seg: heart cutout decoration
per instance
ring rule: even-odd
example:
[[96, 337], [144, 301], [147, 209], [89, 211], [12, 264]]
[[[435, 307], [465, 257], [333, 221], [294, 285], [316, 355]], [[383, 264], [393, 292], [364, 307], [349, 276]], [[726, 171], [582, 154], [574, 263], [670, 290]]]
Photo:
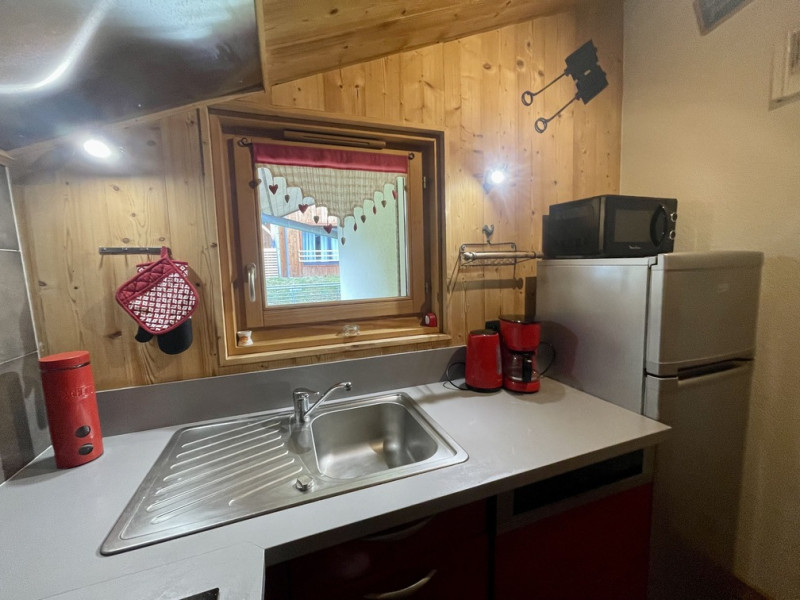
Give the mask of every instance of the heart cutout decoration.
[[286, 203], [289, 203], [290, 201], [290, 196], [289, 194], [285, 194], [284, 198]]
[[309, 206], [308, 204], [299, 204], [298, 207], [301, 212], [301, 213], [305, 213]]
[[397, 199], [397, 191], [393, 189], [392, 192], [393, 198], [396, 199]]
[[387, 203], [385, 199], [381, 201], [382, 206], [385, 207]]
[[324, 225], [323, 228], [327, 233], [331, 233], [333, 226], [331, 225]]
[[362, 223], [366, 221], [366, 215], [364, 215], [362, 214], [360, 218], [361, 218]]
[[377, 214], [377, 205], [373, 205], [373, 214]]
[[343, 246], [346, 242], [346, 238], [342, 237], [341, 239], [341, 243]]
[[268, 186], [269, 191], [273, 194], [273, 195], [277, 193], [278, 187], [278, 185], [277, 184], [273, 184]]
[[357, 223], [354, 223], [353, 228], [354, 231], [357, 231], [358, 225], [357, 227]]
[[319, 222], [319, 217], [318, 215], [314, 215], [313, 218], [314, 222], [317, 223]]

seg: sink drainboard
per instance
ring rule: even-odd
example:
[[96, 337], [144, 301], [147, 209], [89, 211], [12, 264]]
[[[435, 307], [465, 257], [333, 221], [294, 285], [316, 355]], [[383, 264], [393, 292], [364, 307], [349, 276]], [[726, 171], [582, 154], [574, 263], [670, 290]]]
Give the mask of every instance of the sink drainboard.
[[[320, 412], [302, 433], [292, 432], [290, 412], [266, 413], [258, 416], [189, 427], [177, 431], [138, 489], [101, 547], [101, 553], [108, 555], [159, 542], [299, 504], [458, 463], [467, 459], [466, 453], [451, 439], [425, 416], [405, 394], [391, 394], [369, 399], [333, 403]], [[419, 462], [388, 469], [379, 473], [370, 472], [361, 477], [336, 478], [320, 471], [313, 436], [314, 420], [323, 423], [333, 415], [337, 423], [352, 419], [354, 426], [359, 420], [358, 413], [370, 407], [383, 408], [388, 404], [401, 406], [416, 428], [424, 428], [437, 447]]]

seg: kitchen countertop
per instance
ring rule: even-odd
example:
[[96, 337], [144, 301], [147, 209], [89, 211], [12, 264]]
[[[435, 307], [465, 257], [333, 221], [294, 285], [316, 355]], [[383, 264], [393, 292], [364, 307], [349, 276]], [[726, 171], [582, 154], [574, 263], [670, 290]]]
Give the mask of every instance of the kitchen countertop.
[[100, 556], [99, 547], [178, 426], [105, 437], [105, 455], [76, 469], [58, 470], [50, 449], [0, 487], [0, 512], [3, 522], [0, 544], [0, 587], [3, 597], [18, 600], [56, 597], [60, 600], [112, 598], [118, 600], [151, 598], [178, 599], [219, 586], [221, 599], [261, 599], [265, 561], [271, 564], [422, 517], [630, 451], [656, 444], [666, 438], [669, 427], [546, 378], [539, 393], [528, 395], [501, 392], [485, 394], [457, 390], [446, 384], [434, 383], [402, 389], [470, 455], [464, 463], [301, 505], [112, 556]]

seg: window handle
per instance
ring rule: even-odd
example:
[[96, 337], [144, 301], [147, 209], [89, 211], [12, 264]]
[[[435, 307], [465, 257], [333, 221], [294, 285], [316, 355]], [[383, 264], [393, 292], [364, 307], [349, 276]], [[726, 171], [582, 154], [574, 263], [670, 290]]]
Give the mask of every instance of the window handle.
[[248, 286], [249, 298], [250, 303], [256, 301], [256, 265], [253, 263], [249, 263], [246, 267], [246, 273]]

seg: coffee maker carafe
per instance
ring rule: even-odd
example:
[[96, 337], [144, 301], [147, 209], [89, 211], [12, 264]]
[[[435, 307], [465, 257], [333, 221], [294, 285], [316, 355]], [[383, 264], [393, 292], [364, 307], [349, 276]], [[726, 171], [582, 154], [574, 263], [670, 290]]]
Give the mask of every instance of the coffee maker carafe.
[[503, 380], [503, 387], [512, 391], [528, 393], [537, 392], [540, 388], [539, 374], [536, 369], [536, 354], [540, 341], [541, 328], [539, 323], [522, 315], [502, 315], [499, 317], [501, 341]]

